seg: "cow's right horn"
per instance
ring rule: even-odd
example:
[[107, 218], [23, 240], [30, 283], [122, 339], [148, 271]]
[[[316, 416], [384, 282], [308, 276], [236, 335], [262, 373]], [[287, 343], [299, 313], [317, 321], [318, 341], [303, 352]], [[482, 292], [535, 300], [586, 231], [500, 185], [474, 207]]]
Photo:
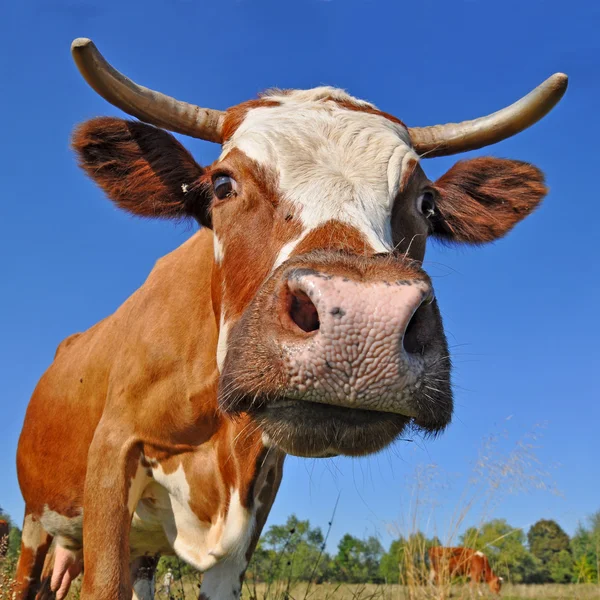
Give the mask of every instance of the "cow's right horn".
[[562, 73], [555, 73], [528, 94], [513, 104], [492, 114], [468, 121], [423, 127], [408, 128], [415, 150], [425, 159], [478, 149], [501, 141], [518, 133], [531, 126], [547, 114], [560, 100], [567, 89], [568, 77]]
[[103, 98], [128, 114], [146, 122], [174, 132], [209, 141], [221, 143], [224, 117], [224, 112], [217, 110], [203, 108], [171, 97], [136, 84], [112, 67], [104, 58], [90, 39], [78, 38], [72, 42], [71, 51], [76, 64], [80, 72], [89, 85]]

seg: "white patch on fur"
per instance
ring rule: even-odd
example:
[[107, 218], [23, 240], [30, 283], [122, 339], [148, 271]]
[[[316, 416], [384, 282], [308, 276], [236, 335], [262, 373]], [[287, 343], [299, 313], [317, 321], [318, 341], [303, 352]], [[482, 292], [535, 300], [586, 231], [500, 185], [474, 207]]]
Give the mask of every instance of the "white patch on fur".
[[[254, 496], [254, 510], [251, 512], [243, 508], [239, 500], [239, 493], [236, 489], [231, 491], [230, 506], [225, 523], [223, 539], [230, 546], [234, 547], [235, 551], [230, 553], [204, 574], [202, 581], [201, 594], [212, 600], [239, 600], [241, 591], [240, 576], [247, 566], [246, 554], [255, 526], [256, 512], [262, 507], [258, 499], [267, 483], [268, 478], [264, 477], [260, 489], [255, 489]], [[261, 467], [261, 471], [264, 475], [277, 462], [277, 452], [267, 454]]]
[[217, 545], [211, 550], [210, 554], [218, 558], [222, 558], [236, 552], [243, 557], [249, 542], [254, 526], [254, 513], [243, 507], [240, 500], [239, 491], [232, 489], [227, 514], [224, 521], [223, 531], [220, 539]]
[[224, 249], [221, 243], [216, 234], [213, 234], [214, 257], [216, 264], [222, 264], [224, 257]]
[[164, 514], [163, 527], [169, 543], [179, 556], [201, 571], [211, 568], [217, 561], [208, 554], [212, 545], [210, 538], [211, 524], [200, 521], [190, 507], [190, 490], [183, 466], [180, 464], [177, 470], [167, 475], [160, 465], [153, 471], [155, 480], [167, 490], [171, 511]]
[[223, 148], [222, 159], [232, 148], [238, 148], [253, 160], [274, 170], [278, 175], [281, 195], [295, 205], [306, 231], [312, 230], [330, 220], [338, 220], [353, 226], [363, 233], [375, 252], [386, 252], [392, 249], [391, 211], [403, 170], [409, 158], [420, 160], [411, 145], [407, 128], [380, 115], [345, 109], [326, 97], [332, 97], [364, 106], [373, 107], [368, 103], [356, 100], [344, 92], [333, 88], [317, 88], [313, 90], [268, 95], [268, 99], [281, 102], [280, 106], [255, 108], [250, 110], [241, 125]]
[[201, 521], [190, 507], [190, 490], [183, 466], [180, 464], [177, 470], [170, 474], [165, 474], [160, 466], [153, 470], [157, 482], [167, 490], [171, 510], [163, 515], [163, 525], [166, 536], [174, 551], [183, 559], [201, 571], [210, 569], [221, 560], [232, 560], [239, 554], [244, 557], [254, 524], [254, 513], [246, 510], [241, 504], [238, 490], [232, 490], [227, 511], [222, 513], [212, 522]]
[[274, 271], [276, 269], [287, 260], [296, 247], [306, 236], [310, 231], [307, 229], [302, 232], [300, 236], [289, 242], [284, 245], [278, 254], [272, 270]]
[[480, 557], [484, 557], [485, 555], [484, 553], [480, 551], [476, 551], [475, 554], [475, 555]]
[[220, 373], [223, 367], [227, 352], [228, 335], [230, 326], [230, 324], [224, 320], [223, 314], [221, 314], [220, 321], [220, 325], [217, 349], [216, 356], [217, 366]]
[[284, 92], [275, 89], [268, 92], [263, 96], [267, 99], [283, 103], [298, 102], [304, 103], [309, 102], [314, 102], [331, 98], [338, 101], [347, 101], [366, 108], [376, 109], [375, 105], [363, 100], [355, 98], [342, 89], [329, 86], [322, 86], [306, 90], [288, 90]]
[[28, 514], [24, 517], [24, 522], [21, 541], [25, 547], [36, 551], [41, 542], [40, 537], [40, 529], [41, 525], [36, 521], [34, 521], [32, 515]]
[[128, 494], [128, 509], [130, 514], [133, 514], [143, 493], [145, 487], [150, 482], [150, 478], [147, 473], [146, 468], [142, 466], [140, 461], [137, 466], [136, 471], [130, 482]]

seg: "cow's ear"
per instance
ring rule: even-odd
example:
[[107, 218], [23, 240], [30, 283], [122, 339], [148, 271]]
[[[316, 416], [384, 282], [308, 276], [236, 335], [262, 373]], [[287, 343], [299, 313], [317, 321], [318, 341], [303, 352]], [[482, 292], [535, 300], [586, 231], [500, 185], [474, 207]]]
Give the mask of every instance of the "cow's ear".
[[210, 219], [208, 209], [210, 198], [209, 190], [202, 178], [204, 171], [195, 161], [189, 152], [168, 132], [139, 122], [107, 117], [101, 117], [84, 122], [74, 130], [72, 146], [78, 157], [80, 165], [86, 172], [118, 206], [137, 216], [167, 218], [195, 217], [202, 225], [210, 227]]
[[488, 242], [501, 238], [537, 207], [547, 192], [542, 172], [530, 164], [518, 161], [484, 157], [459, 162], [434, 183], [438, 193], [436, 211], [432, 217], [433, 235], [443, 240], [476, 244]]

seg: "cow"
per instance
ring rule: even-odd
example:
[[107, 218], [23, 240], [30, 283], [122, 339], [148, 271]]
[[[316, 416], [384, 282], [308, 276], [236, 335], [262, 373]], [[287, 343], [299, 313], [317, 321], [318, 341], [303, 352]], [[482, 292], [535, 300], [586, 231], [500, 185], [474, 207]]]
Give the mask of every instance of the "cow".
[[[76, 39], [71, 49], [82, 76], [106, 100], [138, 120], [100, 117], [77, 126], [71, 142], [81, 166], [119, 208], [147, 218], [195, 219], [201, 227], [185, 243], [158, 261], [145, 282], [117, 311], [88, 330], [65, 338], [35, 389], [27, 410], [17, 452], [18, 479], [25, 502], [22, 549], [17, 574], [17, 598], [32, 598], [40, 588], [63, 600], [73, 579], [83, 570], [82, 599], [151, 598], [151, 574], [158, 556], [173, 553], [202, 572], [201, 599], [238, 599], [244, 573], [279, 487], [286, 454], [308, 457], [361, 456], [380, 451], [408, 429], [436, 436], [450, 423], [453, 409], [450, 356], [431, 280], [422, 268], [427, 238], [474, 245], [499, 239], [536, 208], [546, 193], [543, 174], [529, 163], [487, 157], [459, 162], [434, 183], [425, 176], [420, 160], [483, 147], [520, 132], [544, 116], [566, 92], [567, 76], [557, 73], [517, 103], [491, 115], [460, 124], [416, 128], [339, 89], [275, 90], [224, 111], [202, 108], [142, 87], [115, 70], [88, 39]], [[222, 153], [212, 165], [201, 167], [168, 130], [222, 144]]]
[[5, 520], [0, 519], [0, 558], [6, 557], [8, 550], [9, 523]]
[[503, 578], [496, 575], [493, 571], [486, 556], [483, 552], [464, 547], [445, 547], [435, 546], [430, 548], [428, 552], [430, 567], [430, 581], [439, 585], [444, 581], [450, 582], [453, 577], [460, 576], [467, 576], [470, 580], [470, 584], [473, 590], [482, 581], [486, 582], [493, 593], [500, 595]]

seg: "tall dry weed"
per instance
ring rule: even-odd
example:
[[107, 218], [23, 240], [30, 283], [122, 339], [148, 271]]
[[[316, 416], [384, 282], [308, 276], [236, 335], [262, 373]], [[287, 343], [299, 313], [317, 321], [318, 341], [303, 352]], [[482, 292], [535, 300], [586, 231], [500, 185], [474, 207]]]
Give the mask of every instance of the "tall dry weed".
[[[408, 600], [445, 600], [449, 598], [470, 598], [474, 591], [471, 586], [455, 585], [462, 583], [450, 571], [448, 561], [442, 560], [440, 571], [434, 577], [429, 564], [428, 550], [435, 545], [450, 547], [463, 546], [474, 547], [484, 523], [497, 514], [499, 506], [509, 495], [522, 494], [537, 490], [557, 494], [550, 472], [542, 466], [537, 454], [541, 428], [537, 426], [506, 449], [510, 439], [507, 431], [485, 437], [468, 476], [446, 473], [435, 464], [419, 465], [410, 479], [407, 487], [410, 492], [408, 505], [402, 507], [400, 520], [391, 527], [392, 532], [403, 541], [399, 558], [400, 583], [406, 590]], [[447, 500], [458, 485], [463, 487], [448, 517]], [[515, 529], [489, 541], [485, 546], [493, 546], [504, 537], [520, 530]], [[443, 505], [445, 518], [440, 524], [439, 513]], [[469, 524], [467, 540], [460, 538]], [[476, 592], [488, 592], [483, 583]]]

